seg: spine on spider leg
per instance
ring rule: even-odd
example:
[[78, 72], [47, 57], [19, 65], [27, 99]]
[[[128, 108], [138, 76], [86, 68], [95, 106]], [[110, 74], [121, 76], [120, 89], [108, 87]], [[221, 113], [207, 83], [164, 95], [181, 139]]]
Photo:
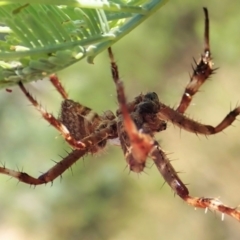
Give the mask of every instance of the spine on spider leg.
[[190, 80], [187, 86], [186, 87], [180, 103], [176, 110], [177, 111], [181, 113], [184, 113], [190, 104], [194, 95], [197, 93], [199, 89], [210, 76], [216, 69], [213, 69], [213, 64], [211, 56], [210, 46], [209, 39], [209, 21], [208, 12], [207, 8], [203, 8], [205, 16], [205, 20], [204, 39], [204, 52], [198, 62], [194, 60], [196, 66], [192, 67], [193, 68], [193, 72], [190, 76]]
[[[210, 209], [211, 211], [215, 212], [219, 212], [223, 214], [226, 214], [234, 218], [239, 221], [240, 221], [240, 211], [236, 208], [230, 207], [222, 203], [219, 199], [215, 198], [197, 197], [196, 197], [187, 196], [182, 199], [185, 201], [190, 205], [196, 208]], [[224, 216], [225, 215], [222, 215], [222, 221]]]
[[82, 150], [78, 149], [72, 151], [68, 156], [64, 158], [54, 166], [48, 171], [40, 176], [41, 177], [37, 178], [45, 183], [53, 181], [56, 177], [60, 176], [65, 170], [69, 168], [77, 161], [86, 154], [88, 153], [90, 148], [100, 142], [106, 139], [110, 136], [116, 137], [115, 134], [116, 125], [115, 121], [109, 122], [108, 127], [108, 128], [104, 129], [100, 129], [99, 131], [93, 133], [87, 137], [86, 137], [82, 139], [82, 143], [86, 146], [86, 148]]
[[[189, 196], [189, 192], [187, 188], [184, 184], [180, 179], [177, 174], [166, 155], [160, 148], [156, 142], [155, 146], [150, 155], [153, 160], [159, 171], [162, 175], [164, 179], [178, 196], [179, 196], [187, 203], [192, 206], [196, 208], [201, 208], [208, 209], [219, 212], [223, 214], [226, 214], [240, 221], [240, 211], [235, 208], [229, 207], [225, 205], [217, 199], [216, 198], [194, 197]], [[222, 218], [223, 220], [223, 215]]]
[[79, 159], [86, 154], [87, 150], [73, 150], [67, 157], [63, 158], [60, 162], [56, 163], [53, 167], [43, 174], [37, 178], [33, 177], [26, 173], [9, 169], [4, 166], [5, 167], [0, 167], [0, 174], [5, 174], [17, 179], [21, 182], [23, 182], [27, 184], [34, 185], [47, 184], [45, 183], [51, 182], [59, 176], [61, 176], [64, 171], [69, 168]]
[[5, 166], [1, 167], [0, 168], [0, 174], [5, 174], [17, 179], [21, 182], [23, 182], [32, 185], [36, 185], [45, 184], [52, 181], [59, 176], [61, 176], [62, 173], [69, 168], [77, 161], [82, 157], [89, 152], [89, 147], [94, 146], [92, 145], [96, 144], [104, 139], [106, 139], [109, 137], [117, 137], [115, 136], [116, 128], [116, 124], [114, 121], [110, 122], [106, 129], [101, 129], [98, 131], [90, 135], [82, 140], [84, 145], [87, 146], [83, 149], [77, 149], [73, 150], [70, 154], [57, 163], [49, 170], [37, 178], [31, 176], [24, 172], [15, 171], [7, 168]]
[[214, 127], [213, 127], [209, 125], [204, 125], [191, 119], [176, 111], [170, 107], [162, 103], [160, 103], [160, 109], [158, 115], [159, 118], [167, 121], [171, 121], [172, 123], [180, 128], [184, 129], [184, 130], [198, 134], [200, 134], [209, 135], [214, 133]]
[[43, 182], [46, 183], [51, 182], [57, 177], [62, 175], [64, 171], [65, 171], [69, 168], [77, 161], [86, 154], [87, 150], [73, 150], [71, 153], [60, 161], [56, 163], [53, 167], [43, 174], [38, 177], [38, 180]]
[[185, 185], [178, 176], [176, 171], [174, 169], [166, 155], [160, 148], [158, 144], [156, 144], [151, 154], [150, 155], [158, 169], [164, 179], [177, 195], [178, 195], [183, 199], [189, 195], [189, 192], [186, 186]]
[[229, 112], [226, 116], [215, 128], [215, 133], [221, 132], [222, 131], [229, 126], [235, 121], [237, 117], [240, 113], [240, 106], [237, 107], [233, 110]]
[[171, 121], [172, 123], [180, 128], [182, 128], [187, 131], [197, 134], [210, 135], [218, 133], [222, 131], [233, 123], [238, 115], [240, 114], [240, 106], [239, 106], [227, 114], [225, 118], [215, 127], [208, 125], [202, 124], [189, 118], [169, 107], [162, 103], [160, 103], [160, 109], [157, 115], [158, 115], [159, 118], [167, 121]]
[[[136, 104], [141, 101], [143, 96], [141, 95], [138, 96], [133, 103], [127, 105], [127, 102], [124, 90], [123, 83], [119, 77], [118, 67], [115, 61], [111, 48], [109, 46], [108, 50], [111, 66], [112, 77], [116, 86], [118, 103], [119, 105], [119, 109], [116, 115], [122, 114], [122, 119], [120, 124], [123, 128], [123, 131], [119, 131], [121, 136], [120, 137], [121, 144], [131, 171], [138, 172], [143, 171], [147, 157], [153, 146], [153, 142], [151, 138], [147, 134], [143, 134], [138, 131], [137, 127], [130, 114], [129, 110], [133, 110]], [[127, 137], [129, 140], [129, 147], [130, 151], [129, 152], [125, 146], [124, 138], [123, 136], [126, 131]], [[119, 130], [122, 127], [118, 127]]]

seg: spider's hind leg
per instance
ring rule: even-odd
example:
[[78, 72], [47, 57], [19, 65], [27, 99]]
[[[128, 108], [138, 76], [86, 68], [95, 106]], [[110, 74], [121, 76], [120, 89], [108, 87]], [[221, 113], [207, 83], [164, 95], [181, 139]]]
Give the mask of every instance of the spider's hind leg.
[[201, 56], [200, 60], [197, 62], [194, 60], [196, 66], [191, 68], [193, 68], [193, 72], [190, 76], [190, 81], [186, 87], [183, 95], [179, 105], [176, 110], [181, 113], [184, 113], [190, 104], [194, 95], [196, 94], [201, 86], [210, 76], [216, 69], [213, 69], [213, 65], [210, 48], [209, 37], [209, 25], [208, 10], [205, 8], [203, 8], [205, 16], [205, 20], [204, 41], [204, 52]]
[[180, 197], [186, 202], [190, 205], [196, 208], [210, 209], [211, 211], [218, 212], [231, 216], [239, 221], [240, 221], [240, 211], [236, 208], [230, 207], [222, 203], [219, 199], [215, 198], [201, 197], [193, 197], [189, 195], [189, 191], [184, 183], [182, 182], [177, 173], [174, 169], [169, 159], [168, 159], [166, 154], [161, 150], [160, 146], [156, 143], [150, 155], [158, 169], [164, 179], [176, 194]]

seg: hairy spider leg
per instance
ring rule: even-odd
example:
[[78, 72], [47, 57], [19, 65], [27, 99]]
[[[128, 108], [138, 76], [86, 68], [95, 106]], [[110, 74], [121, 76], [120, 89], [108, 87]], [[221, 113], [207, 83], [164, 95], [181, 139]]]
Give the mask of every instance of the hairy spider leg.
[[208, 10], [205, 8], [203, 8], [205, 16], [205, 30], [204, 37], [205, 41], [204, 42], [204, 53], [201, 57], [199, 62], [197, 63], [195, 68], [193, 68], [193, 73], [182, 97], [180, 104], [176, 110], [169, 107], [162, 103], [160, 105], [159, 117], [165, 120], [171, 121], [175, 125], [188, 131], [197, 134], [212, 135], [220, 132], [232, 124], [232, 123], [240, 113], [240, 106], [236, 107], [234, 110], [230, 111], [222, 121], [215, 127], [209, 125], [205, 125], [191, 119], [183, 115], [183, 114], [189, 105], [191, 101], [193, 96], [210, 75], [214, 72], [212, 59], [211, 56], [209, 40], [209, 23]]
[[51, 74], [49, 77], [50, 82], [51, 82], [58, 92], [59, 92], [63, 99], [68, 99], [68, 95], [62, 84], [56, 74]]
[[[56, 74], [53, 74], [49, 76], [50, 81], [63, 98], [63, 100], [61, 104], [61, 108], [58, 120], [69, 130], [71, 136], [77, 141], [81, 141], [85, 137], [86, 137], [103, 126], [107, 122], [112, 120], [115, 118], [114, 114], [110, 111], [106, 111], [101, 117], [95, 112], [91, 109], [81, 104], [70, 99], [68, 99], [68, 95], [62, 84]], [[105, 147], [107, 141], [104, 139], [103, 141], [96, 144], [92, 144], [92, 148], [88, 150], [92, 153], [94, 153], [101, 149]]]
[[162, 150], [157, 142], [155, 142], [155, 146], [150, 154], [150, 156], [153, 160], [157, 168], [163, 177], [164, 179], [173, 190], [175, 193], [181, 197], [184, 197], [188, 195], [189, 193], [188, 189], [178, 176], [177, 173], [171, 164], [169, 159], [167, 157], [163, 150]]
[[9, 169], [4, 166], [0, 168], [0, 173], [3, 174], [8, 175], [19, 180], [21, 182], [32, 185], [36, 185], [45, 184], [52, 181], [59, 176], [67, 169], [71, 167], [71, 165], [87, 153], [87, 149], [83, 150], [74, 150], [67, 156], [57, 163], [50, 169], [48, 171], [37, 178], [33, 177], [26, 173]]
[[176, 194], [179, 196], [186, 202], [190, 205], [196, 208], [200, 208], [209, 209], [213, 211], [221, 212], [222, 214], [226, 214], [240, 221], [240, 211], [235, 208], [229, 207], [223, 204], [220, 200], [216, 198], [194, 197], [189, 196], [189, 192], [187, 188], [183, 182], [182, 182], [177, 173], [174, 169], [166, 155], [160, 148], [158, 144], [156, 142], [155, 146], [150, 154], [150, 155], [158, 169], [164, 179]]
[[136, 172], [140, 172], [144, 170], [146, 160], [150, 152], [154, 145], [154, 142], [150, 135], [139, 132], [135, 124], [130, 115], [129, 110], [130, 105], [127, 104], [126, 98], [124, 90], [123, 83], [120, 79], [117, 65], [114, 58], [111, 48], [108, 48], [108, 51], [111, 64], [111, 70], [113, 79], [116, 86], [118, 103], [119, 103], [119, 109], [122, 115], [123, 127], [128, 136], [130, 142], [130, 146], [125, 153], [125, 156], [130, 167], [130, 170]]
[[[78, 160], [86, 154], [90, 152], [92, 147], [105, 140], [112, 137], [116, 137], [116, 122], [113, 117], [110, 113], [104, 115], [105, 120], [104, 125], [100, 125], [98, 129], [94, 132], [85, 137], [80, 141], [76, 141], [70, 134], [66, 127], [58, 120], [52, 115], [46, 112], [37, 102], [25, 88], [23, 84], [19, 81], [19, 86], [28, 99], [36, 108], [40, 112], [44, 118], [46, 120], [60, 132], [69, 144], [75, 148], [82, 147], [79, 149], [75, 149], [60, 161], [56, 163], [53, 167], [43, 174], [36, 178], [33, 177], [24, 172], [17, 171], [9, 169], [4, 166], [0, 168], [0, 173], [16, 178], [20, 181], [32, 185], [36, 185], [45, 184], [51, 182], [69, 168]], [[57, 83], [58, 79], [54, 82]], [[58, 83], [57, 86], [61, 86]]]
[[[60, 112], [59, 117], [60, 122], [64, 124], [67, 128], [74, 139], [80, 141], [84, 138], [95, 132], [99, 131], [99, 129], [106, 128], [112, 120], [116, 125], [115, 116], [110, 110], [106, 111], [101, 115], [99, 115], [91, 109], [81, 104], [70, 99], [64, 99], [62, 103]], [[97, 152], [105, 147], [107, 143], [107, 139], [103, 139], [100, 143], [95, 141], [92, 145], [88, 150], [93, 154]], [[117, 132], [114, 136], [108, 136], [117, 138]]]
[[205, 16], [205, 20], [204, 41], [204, 52], [197, 63], [194, 58], [195, 67], [192, 66], [193, 72], [190, 76], [190, 81], [186, 87], [183, 95], [182, 96], [180, 103], [176, 110], [181, 113], [184, 113], [190, 104], [194, 95], [196, 94], [203, 83], [209, 78], [211, 74], [213, 74], [216, 69], [213, 69], [213, 64], [212, 60], [211, 55], [209, 40], [209, 21], [208, 12], [207, 8], [203, 8]]
[[[123, 84], [119, 78], [118, 69], [113, 57], [110, 47], [108, 50], [111, 61], [113, 79], [116, 85], [120, 110], [116, 114], [122, 116], [122, 121], [126, 132], [131, 142], [130, 150], [126, 153], [132, 155], [137, 167], [133, 170], [142, 171], [140, 167], [143, 159], [144, 164], [148, 155], [152, 158], [160, 173], [176, 194], [189, 204], [195, 207], [208, 209], [230, 215], [240, 221], [240, 212], [236, 208], [232, 208], [222, 204], [219, 200], [215, 198], [191, 197], [187, 188], [178, 176], [166, 155], [160, 148], [159, 144], [152, 138], [154, 132], [164, 130], [165, 126], [164, 121], [158, 122], [160, 126], [152, 128], [154, 126], [147, 125], [153, 133], [146, 134], [145, 130], [138, 130], [133, 119], [132, 112], [137, 113], [136, 108], [142, 111], [146, 108], [159, 106], [158, 118], [165, 120], [169, 120], [180, 127], [192, 132], [206, 134], [213, 134], [221, 131], [232, 123], [236, 118], [240, 111], [240, 106], [229, 113], [220, 124], [216, 127], [200, 124], [182, 115], [180, 111], [176, 113], [176, 110], [170, 108], [159, 102], [156, 93], [149, 93], [145, 95], [141, 94], [132, 102], [127, 104], [124, 92]], [[51, 169], [37, 178], [32, 177], [26, 173], [8, 169], [4, 166], [0, 168], [0, 173], [5, 174], [18, 179], [19, 181], [34, 185], [38, 185], [52, 181], [59, 176], [81, 157], [90, 152], [88, 148], [106, 139], [115, 138], [119, 133], [116, 125], [115, 116], [110, 112], [105, 112], [101, 119], [105, 121], [97, 127], [96, 130], [88, 135], [84, 134], [81, 142], [85, 148], [75, 149], [59, 162], [54, 165]], [[59, 130], [65, 136], [70, 133], [64, 129], [64, 125], [43, 109], [24, 87], [20, 81], [19, 86], [29, 100], [50, 124]], [[53, 76], [51, 80], [64, 99], [67, 100], [67, 95], [59, 80]], [[85, 107], [82, 109], [82, 105], [78, 107], [82, 110], [87, 110], [87, 113], [91, 113], [91, 109]], [[98, 119], [94, 113], [87, 117], [87, 119]], [[206, 21], [208, 21], [207, 9], [204, 9]], [[205, 54], [209, 48], [208, 42], [206, 40]], [[154, 100], [158, 104], [153, 106], [150, 100]], [[208, 39], [208, 29], [205, 31], [205, 38]], [[208, 23], [204, 26], [208, 28]], [[155, 117], [151, 124], [155, 122]], [[210, 50], [209, 55], [210, 58]]]
[[[160, 109], [158, 114], [159, 118], [169, 121], [181, 128], [194, 133], [207, 135], [214, 134], [223, 131], [227, 127], [231, 125], [232, 123], [240, 113], [240, 106], [229, 112], [225, 118], [215, 127], [208, 125], [204, 125], [186, 117], [183, 114], [191, 102], [193, 96], [208, 77], [212, 74], [215, 69], [212, 69], [213, 64], [212, 62], [209, 43], [209, 23], [208, 12], [206, 8], [204, 8], [205, 18], [205, 35], [204, 33], [205, 44], [204, 53], [201, 57], [200, 61], [196, 64], [196, 68], [193, 68], [193, 73], [182, 97], [180, 104], [176, 110], [169, 107], [160, 102]], [[223, 204], [219, 199], [215, 198], [193, 197], [189, 196], [189, 192], [186, 186], [181, 180], [171, 164], [165, 153], [160, 148], [157, 143], [150, 155], [162, 176], [175, 193], [190, 205], [196, 208], [202, 208], [220, 212], [231, 216], [240, 221], [240, 211], [235, 208], [229, 207]]]
[[[56, 163], [53, 167], [43, 174], [36, 178], [33, 177], [24, 172], [17, 171], [9, 169], [4, 166], [0, 168], [0, 173], [11, 176], [12, 177], [17, 179], [21, 182], [23, 182], [32, 185], [36, 185], [45, 184], [49, 182], [51, 182], [59, 176], [69, 168], [77, 161], [82, 157], [89, 152], [89, 151], [88, 147], [84, 149], [75, 149], [64, 158], [60, 161]], [[113, 122], [109, 122], [109, 124], [107, 127], [96, 132], [83, 139], [82, 140], [83, 144], [87, 145], [100, 142], [105, 139], [109, 136], [115, 134], [116, 130], [116, 126]]]
[[187, 131], [197, 134], [210, 135], [218, 133], [222, 131], [233, 123], [236, 119], [236, 118], [240, 113], [240, 106], [236, 107], [234, 110], [230, 111], [222, 121], [215, 127], [214, 127], [210, 125], [205, 125], [193, 120], [162, 103], [160, 103], [160, 110], [158, 114], [159, 118], [164, 119], [162, 120], [170, 121], [175, 125]]
[[26, 89], [22, 83], [23, 82], [19, 82], [19, 84], [18, 84], [20, 88], [27, 98], [42, 115], [45, 120], [47, 121], [54, 127], [59, 131], [64, 138], [72, 147], [83, 150], [92, 146], [92, 143], [83, 143], [82, 141], [76, 140], [72, 137], [69, 131], [66, 127], [65, 125], [64, 125], [56, 118], [51, 114], [46, 111], [33, 97]]

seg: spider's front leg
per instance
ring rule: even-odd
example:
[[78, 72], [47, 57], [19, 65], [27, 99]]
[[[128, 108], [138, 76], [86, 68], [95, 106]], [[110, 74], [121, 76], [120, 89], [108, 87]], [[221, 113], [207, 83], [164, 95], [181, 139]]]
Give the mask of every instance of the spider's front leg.
[[213, 64], [211, 56], [210, 46], [209, 39], [209, 21], [208, 12], [207, 8], [203, 8], [205, 16], [204, 45], [204, 52], [201, 56], [200, 60], [198, 62], [194, 61], [196, 66], [192, 67], [193, 68], [193, 72], [190, 76], [190, 81], [186, 87], [183, 95], [179, 105], [176, 110], [180, 113], [184, 113], [190, 104], [194, 95], [196, 94], [201, 86], [210, 76], [216, 69], [213, 69]]
[[129, 111], [134, 110], [136, 104], [141, 102], [145, 96], [141, 95], [136, 98], [134, 102], [130, 104], [127, 104], [126, 97], [124, 91], [123, 83], [119, 77], [118, 68], [115, 62], [111, 48], [108, 48], [108, 51], [111, 63], [111, 67], [112, 75], [114, 82], [116, 86], [117, 93], [117, 97], [119, 105], [118, 118], [119, 118], [118, 125], [118, 133], [121, 143], [127, 162], [130, 166], [130, 170], [136, 172], [142, 172], [145, 166], [146, 159], [154, 146], [154, 141], [150, 135], [151, 134], [145, 134], [143, 129], [139, 131], [135, 123], [139, 123], [142, 128], [143, 122], [141, 118], [141, 114], [137, 112], [129, 113]]
[[213, 66], [210, 49], [209, 38], [209, 23], [208, 10], [205, 8], [203, 8], [205, 16], [205, 30], [204, 37], [205, 43], [204, 52], [200, 59], [196, 64], [196, 67], [193, 68], [193, 72], [190, 78], [190, 81], [186, 88], [179, 105], [176, 110], [173, 109], [167, 106], [162, 103], [160, 105], [159, 117], [167, 121], [170, 121], [177, 126], [186, 130], [194, 133], [199, 134], [209, 135], [219, 133], [232, 124], [232, 123], [240, 113], [240, 106], [236, 107], [234, 110], [230, 111], [222, 121], [215, 127], [209, 125], [205, 125], [197, 122], [183, 115], [185, 111], [191, 102], [192, 98], [201, 86], [209, 77], [214, 71]]

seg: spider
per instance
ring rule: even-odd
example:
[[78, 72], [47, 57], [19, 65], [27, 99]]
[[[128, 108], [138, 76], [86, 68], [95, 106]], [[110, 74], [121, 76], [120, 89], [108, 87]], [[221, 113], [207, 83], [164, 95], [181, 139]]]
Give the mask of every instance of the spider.
[[184, 115], [186, 110], [190, 104], [193, 96], [214, 71], [209, 42], [209, 25], [208, 10], [203, 8], [205, 17], [204, 40], [204, 51], [197, 63], [195, 60], [195, 66], [190, 77], [190, 81], [186, 87], [179, 105], [176, 109], [171, 108], [159, 101], [158, 95], [154, 92], [150, 92], [138, 95], [133, 101], [128, 103], [125, 95], [123, 83], [120, 79], [118, 69], [111, 48], [108, 48], [108, 53], [110, 60], [112, 77], [116, 87], [117, 97], [119, 108], [115, 114], [110, 111], [105, 111], [101, 116], [88, 108], [68, 98], [68, 95], [55, 74], [50, 76], [50, 81], [63, 98], [59, 118], [54, 117], [53, 115], [45, 111], [26, 89], [21, 81], [18, 85], [27, 98], [42, 115], [44, 119], [57, 129], [73, 149], [68, 155], [46, 172], [37, 178], [31, 176], [26, 173], [9, 169], [4, 166], [0, 167], [0, 173], [16, 178], [20, 181], [32, 185], [36, 185], [45, 184], [52, 181], [73, 165], [77, 161], [85, 155], [89, 153], [94, 154], [106, 146], [108, 140], [118, 138], [127, 163], [131, 171], [139, 173], [144, 170], [147, 158], [151, 158], [164, 179], [176, 194], [189, 204], [197, 208], [203, 208], [227, 214], [235, 218], [240, 221], [240, 211], [235, 208], [228, 207], [215, 198], [195, 197], [191, 197], [187, 188], [177, 174], [166, 155], [154, 137], [156, 133], [166, 129], [168, 121], [182, 129], [197, 134], [210, 135], [219, 133], [232, 124], [232, 123], [240, 113], [240, 106], [229, 112], [223, 120], [215, 127], [209, 125], [205, 125], [191, 119]]

